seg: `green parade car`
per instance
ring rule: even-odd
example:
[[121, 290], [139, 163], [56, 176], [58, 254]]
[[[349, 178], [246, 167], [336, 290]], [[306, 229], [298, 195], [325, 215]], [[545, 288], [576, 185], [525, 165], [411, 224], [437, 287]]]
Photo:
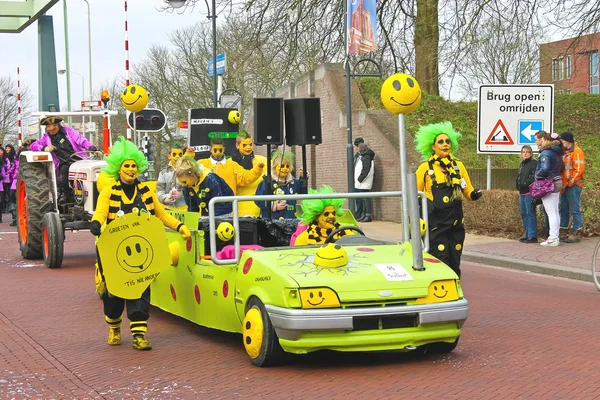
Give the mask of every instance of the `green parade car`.
[[[285, 352], [301, 354], [324, 349], [348, 352], [394, 350], [407, 351], [419, 349], [434, 352], [450, 352], [457, 346], [462, 325], [468, 316], [468, 302], [463, 296], [458, 277], [448, 266], [424, 252], [424, 270], [414, 270], [410, 242], [390, 243], [364, 237], [349, 212], [339, 222], [350, 230], [358, 230], [357, 235], [346, 235], [333, 244], [289, 247], [290, 236], [297, 226], [295, 221], [269, 221], [252, 218], [238, 218], [238, 233], [243, 248], [237, 262], [220, 265], [213, 260], [218, 256], [224, 259], [229, 246], [214, 255], [209, 255], [209, 221], [192, 212], [175, 215], [190, 227], [199, 225], [189, 240], [184, 241], [177, 232], [167, 232], [171, 250], [178, 260], [161, 272], [151, 285], [151, 301], [153, 305], [205, 327], [242, 334], [242, 341], [252, 364], [258, 366], [276, 365]], [[220, 248], [227, 244], [215, 237], [216, 248]], [[233, 220], [216, 218], [214, 226]]]

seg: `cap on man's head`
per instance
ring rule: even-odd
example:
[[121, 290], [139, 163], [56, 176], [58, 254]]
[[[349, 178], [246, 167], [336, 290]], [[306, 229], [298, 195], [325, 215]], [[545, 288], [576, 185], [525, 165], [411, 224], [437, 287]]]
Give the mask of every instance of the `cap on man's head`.
[[40, 125], [48, 125], [57, 124], [63, 121], [63, 118], [59, 116], [51, 116], [49, 117], [41, 118]]
[[354, 141], [354, 146], [358, 146], [360, 143], [364, 143], [364, 139], [361, 137], [357, 137]]
[[565, 132], [560, 135], [560, 139], [565, 140], [565, 141], [570, 143], [574, 143], [573, 133], [572, 135], [572, 133], [567, 131], [568, 132]]

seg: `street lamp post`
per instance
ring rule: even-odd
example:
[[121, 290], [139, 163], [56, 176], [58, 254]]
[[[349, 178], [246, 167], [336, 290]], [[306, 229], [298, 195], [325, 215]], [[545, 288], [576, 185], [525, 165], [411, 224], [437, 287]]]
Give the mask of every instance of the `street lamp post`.
[[[79, 76], [82, 80], [82, 100], [85, 100], [85, 85], [84, 76], [74, 71], [70, 71], [71, 74], [74, 74]], [[65, 69], [61, 69], [57, 71], [59, 75], [65, 75], [67, 71]], [[68, 111], [72, 111], [71, 107]], [[70, 88], [66, 89], [69, 90], [70, 90]]]
[[[70, 73], [73, 74], [78, 75], [82, 80], [82, 94], [81, 101], [85, 100], [85, 84], [84, 77], [83, 75], [71, 70]], [[66, 69], [61, 69], [56, 72], [60, 75], [65, 75], [67, 71]], [[83, 133], [85, 137], [85, 117], [82, 117]], [[67, 84], [67, 91], [70, 92], [70, 86], [71, 85]], [[69, 106], [69, 111], [73, 111], [70, 106], [70, 103]]]
[[89, 96], [89, 100], [93, 100], [93, 93], [92, 72], [92, 58], [91, 35], [91, 17], [90, 6], [88, 0], [82, 0], [86, 3], [88, 12], [88, 62]]

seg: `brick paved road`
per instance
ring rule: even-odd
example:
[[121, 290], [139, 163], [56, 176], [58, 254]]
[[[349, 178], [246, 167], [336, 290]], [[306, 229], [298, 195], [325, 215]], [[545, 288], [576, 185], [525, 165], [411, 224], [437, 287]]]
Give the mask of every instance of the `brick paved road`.
[[105, 344], [107, 328], [102, 316], [101, 303], [93, 291], [93, 241], [88, 232], [67, 235], [67, 252], [64, 267], [58, 270], [47, 270], [42, 263], [22, 260], [17, 252], [15, 234], [0, 234], [0, 388], [0, 399], [141, 398], [228, 399], [282, 398], [305, 399], [510, 399], [519, 398], [600, 399], [600, 342], [595, 339], [594, 329], [600, 325], [599, 294], [591, 284], [464, 263], [463, 287], [471, 303], [471, 313], [457, 349], [450, 355], [420, 357], [397, 353], [371, 354], [322, 353], [290, 357], [285, 366], [268, 369], [250, 367], [239, 337], [202, 328], [152, 308], [148, 334], [155, 347], [151, 352], [136, 352], [130, 346], [129, 336], [121, 347], [110, 347]]

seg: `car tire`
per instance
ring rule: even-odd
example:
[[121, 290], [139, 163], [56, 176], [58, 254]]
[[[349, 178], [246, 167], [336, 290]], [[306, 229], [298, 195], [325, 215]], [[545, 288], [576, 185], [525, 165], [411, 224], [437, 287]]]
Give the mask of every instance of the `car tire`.
[[254, 297], [248, 302], [242, 328], [243, 342], [251, 363], [255, 366], [264, 367], [273, 366], [279, 364], [283, 356], [283, 350], [279, 344], [279, 340], [269, 318], [264, 305], [258, 298]]
[[434, 354], [443, 354], [452, 352], [456, 347], [459, 341], [460, 335], [455, 341], [451, 343], [443, 342], [434, 343], [423, 346], [423, 349], [425, 354], [429, 353]]

